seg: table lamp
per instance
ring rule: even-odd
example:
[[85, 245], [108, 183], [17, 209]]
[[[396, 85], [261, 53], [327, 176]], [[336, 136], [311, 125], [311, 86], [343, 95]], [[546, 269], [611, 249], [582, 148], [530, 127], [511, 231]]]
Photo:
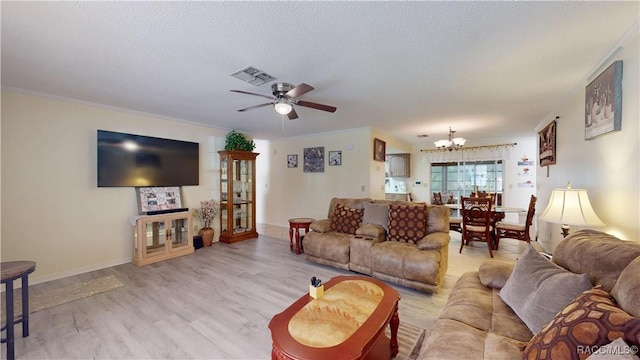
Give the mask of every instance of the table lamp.
[[590, 203], [586, 189], [572, 189], [569, 181], [567, 188], [561, 189], [553, 189], [549, 202], [544, 212], [540, 215], [539, 219], [548, 222], [562, 224], [562, 233], [565, 238], [568, 234], [570, 225], [581, 226], [606, 226], [595, 213]]

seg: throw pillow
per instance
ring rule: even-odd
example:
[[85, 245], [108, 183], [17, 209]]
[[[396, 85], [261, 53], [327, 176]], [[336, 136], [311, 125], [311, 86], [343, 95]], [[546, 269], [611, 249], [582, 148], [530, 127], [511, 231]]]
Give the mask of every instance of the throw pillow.
[[364, 209], [355, 209], [347, 207], [341, 204], [337, 204], [333, 214], [330, 220], [330, 230], [340, 232], [342, 233], [355, 234], [357, 229], [361, 226]]
[[621, 338], [630, 345], [636, 346], [640, 345], [640, 318], [633, 317], [617, 306], [611, 296], [601, 288], [596, 288], [585, 291], [555, 316], [552, 321], [548, 324], [528, 342], [524, 351], [524, 359], [585, 359], [600, 347], [609, 343], [617, 338]]
[[416, 243], [426, 235], [426, 205], [405, 206], [391, 204], [393, 205], [389, 205], [389, 227], [387, 240], [395, 241]]
[[555, 315], [580, 294], [584, 291], [592, 287], [587, 274], [575, 274], [563, 269], [549, 261], [537, 252], [530, 244], [515, 264], [513, 271], [500, 292], [500, 296], [505, 303], [510, 306], [513, 310], [534, 334], [540, 331], [543, 326], [553, 319]]
[[619, 305], [633, 316], [640, 317], [640, 257], [638, 257], [626, 266], [618, 278], [611, 292], [611, 293]]
[[382, 226], [388, 233], [389, 215], [389, 206], [384, 204], [366, 203], [364, 205], [364, 214], [362, 222], [364, 224], [376, 224]]

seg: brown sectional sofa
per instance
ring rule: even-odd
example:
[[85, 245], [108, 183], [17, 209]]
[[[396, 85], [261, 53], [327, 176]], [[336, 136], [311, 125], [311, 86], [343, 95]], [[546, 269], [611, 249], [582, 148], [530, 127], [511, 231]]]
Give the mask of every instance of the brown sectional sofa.
[[[437, 293], [444, 279], [448, 263], [449, 223], [449, 210], [445, 207], [403, 201], [373, 200], [369, 198], [333, 198], [330, 202], [327, 219], [318, 220], [311, 224], [310, 231], [304, 238], [304, 248], [306, 259], [314, 262], [368, 275], [387, 281], [430, 293]], [[344, 219], [362, 214], [359, 224], [357, 219], [352, 222]], [[354, 225], [348, 229], [333, 225], [343, 220], [345, 226]], [[388, 240], [392, 237], [400, 241]], [[335, 212], [339, 208], [343, 213]]]
[[[501, 292], [516, 275], [514, 264], [496, 260], [486, 260], [477, 271], [463, 274], [455, 284], [444, 308], [432, 329], [428, 334], [420, 355], [419, 359], [512, 359], [537, 358], [533, 355], [542, 355], [554, 359], [586, 358], [596, 348], [568, 342], [575, 340], [574, 336], [597, 341], [599, 346], [609, 343], [612, 339], [597, 337], [591, 332], [574, 332], [583, 320], [575, 315], [582, 310], [577, 304], [593, 306], [593, 298], [615, 305], [597, 305], [597, 310], [586, 316], [601, 315], [600, 309], [616, 311], [619, 320], [625, 312], [630, 318], [622, 331], [608, 333], [618, 336], [623, 332], [627, 346], [640, 345], [640, 274], [640, 244], [621, 240], [601, 232], [589, 230], [581, 230], [570, 235], [559, 244], [554, 251], [552, 262], [560, 267], [569, 271], [568, 276], [582, 276], [586, 280], [588, 287], [600, 285], [601, 289], [596, 288], [584, 291], [567, 303], [535, 336], [528, 326], [503, 299]], [[538, 305], [549, 307], [552, 299], [545, 297]], [[523, 253], [516, 264], [525, 262]], [[534, 272], [530, 272], [524, 277], [535, 277]], [[526, 251], [537, 254], [532, 247]]]

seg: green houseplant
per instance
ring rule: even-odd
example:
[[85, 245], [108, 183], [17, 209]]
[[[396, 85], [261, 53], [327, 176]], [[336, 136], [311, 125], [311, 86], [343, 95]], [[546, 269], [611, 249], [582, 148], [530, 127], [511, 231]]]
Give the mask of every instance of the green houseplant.
[[231, 130], [226, 136], [225, 150], [245, 151], [249, 151], [249, 152], [253, 151], [256, 145], [253, 141], [247, 140], [244, 134]]

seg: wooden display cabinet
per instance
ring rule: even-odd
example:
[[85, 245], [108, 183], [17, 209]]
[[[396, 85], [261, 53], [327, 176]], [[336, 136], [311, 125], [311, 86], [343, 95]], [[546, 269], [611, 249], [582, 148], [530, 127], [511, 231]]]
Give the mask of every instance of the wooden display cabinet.
[[255, 213], [256, 206], [255, 201], [255, 161], [259, 153], [243, 151], [226, 151], [219, 151], [221, 164], [220, 169], [220, 187], [221, 191], [220, 202], [220, 241], [226, 243], [232, 243], [257, 237]]
[[188, 212], [180, 212], [139, 217], [136, 221], [136, 225], [134, 233], [134, 244], [133, 263], [138, 266], [141, 266], [193, 253], [192, 214]]

